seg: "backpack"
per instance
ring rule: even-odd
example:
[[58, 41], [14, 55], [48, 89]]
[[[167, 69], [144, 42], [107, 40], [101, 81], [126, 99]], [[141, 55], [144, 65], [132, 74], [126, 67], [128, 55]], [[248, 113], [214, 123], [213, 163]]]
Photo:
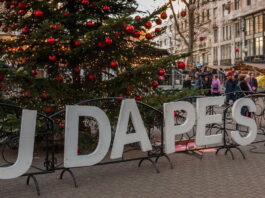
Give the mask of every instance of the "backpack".
[[214, 89], [212, 90], [219, 90], [219, 86], [218, 83], [214, 83], [216, 84], [213, 84], [212, 88]]

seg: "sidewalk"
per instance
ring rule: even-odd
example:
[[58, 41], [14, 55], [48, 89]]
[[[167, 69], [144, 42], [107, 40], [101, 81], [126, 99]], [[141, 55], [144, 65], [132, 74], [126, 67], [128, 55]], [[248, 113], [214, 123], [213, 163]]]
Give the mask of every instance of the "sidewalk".
[[[118, 198], [122, 197], [135, 198], [155, 198], [164, 197], [195, 198], [212, 198], [216, 197], [237, 198], [265, 198], [265, 172], [263, 169], [265, 165], [265, 154], [257, 154], [249, 152], [250, 147], [244, 147], [244, 149], [247, 159], [243, 160], [241, 155], [236, 150], [235, 153], [236, 160], [232, 160], [230, 155], [224, 156], [222, 152], [217, 156], [212, 153], [205, 153], [203, 161], [193, 156], [184, 154], [176, 154], [170, 156], [175, 168], [171, 170], [166, 160], [162, 158], [159, 164], [161, 173], [157, 174], [149, 162], [144, 162], [141, 168], [138, 168], [138, 161], [125, 163], [91, 167], [78, 169], [73, 169], [78, 181], [79, 188], [73, 188], [73, 182], [67, 173], [62, 181], [57, 179], [59, 172], [47, 175], [37, 176], [41, 191], [41, 197], [48, 198], [102, 198], [113, 197]], [[11, 198], [16, 197], [31, 198], [38, 197], [35, 190], [33, 183], [28, 187], [25, 183], [26, 178], [19, 178], [12, 180], [0, 180], [0, 190], [1, 198]], [[265, 151], [265, 146], [259, 145], [259, 151]]]

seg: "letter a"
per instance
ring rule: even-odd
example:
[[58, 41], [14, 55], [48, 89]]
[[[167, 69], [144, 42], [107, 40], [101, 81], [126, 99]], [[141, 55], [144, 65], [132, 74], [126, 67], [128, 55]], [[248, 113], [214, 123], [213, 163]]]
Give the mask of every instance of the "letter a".
[[[124, 147], [124, 145], [133, 143], [138, 142], [140, 142], [140, 145], [143, 152], [147, 151], [152, 150], [152, 147], [146, 131], [145, 127], [135, 100], [131, 99], [127, 99], [122, 102], [120, 113], [119, 117], [115, 136], [111, 155], [111, 159], [114, 159], [121, 158], [123, 153]], [[130, 116], [132, 119], [132, 123], [134, 127], [135, 131], [135, 133], [129, 134], [127, 134], [127, 129], [129, 122]]]

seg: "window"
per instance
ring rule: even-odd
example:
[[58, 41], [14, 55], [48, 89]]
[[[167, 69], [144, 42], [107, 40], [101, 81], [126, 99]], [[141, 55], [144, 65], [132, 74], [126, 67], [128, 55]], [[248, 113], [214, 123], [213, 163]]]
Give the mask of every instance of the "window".
[[236, 42], [235, 45], [235, 54], [237, 59], [241, 58], [242, 56], [242, 43], [240, 42]]
[[214, 16], [213, 16], [215, 20], [217, 17], [217, 8], [214, 8], [213, 13]]
[[236, 38], [240, 37], [241, 30], [239, 21], [238, 23], [235, 24], [235, 36]]
[[263, 55], [263, 37], [259, 37], [255, 39], [255, 52], [256, 56], [260, 56]]
[[260, 16], [255, 16], [255, 33], [259, 33], [263, 31], [263, 15], [258, 15]]
[[210, 20], [210, 10], [208, 8], [207, 13], [207, 20]]
[[251, 0], [247, 0], [247, 4], [248, 6], [251, 5]]
[[214, 51], [213, 52], [214, 56], [213, 57], [213, 61], [216, 62], [218, 61], [218, 47], [214, 47], [213, 49]]
[[250, 39], [246, 41], [247, 47], [247, 56], [249, 57], [250, 56], [254, 56], [254, 43], [253, 39]]
[[164, 44], [166, 47], [167, 43], [167, 39], [164, 40]]
[[246, 20], [246, 35], [252, 35], [254, 32], [254, 22], [253, 18], [249, 18], [247, 19]]
[[240, 0], [235, 0], [235, 10], [238, 10], [240, 7]]
[[218, 41], [218, 29], [215, 29], [214, 32], [214, 43], [217, 43]]
[[221, 48], [221, 59], [224, 60], [231, 59], [231, 44], [225, 44], [227, 45], [222, 45]]
[[225, 26], [223, 28], [223, 41], [231, 40], [231, 26], [229, 25]]

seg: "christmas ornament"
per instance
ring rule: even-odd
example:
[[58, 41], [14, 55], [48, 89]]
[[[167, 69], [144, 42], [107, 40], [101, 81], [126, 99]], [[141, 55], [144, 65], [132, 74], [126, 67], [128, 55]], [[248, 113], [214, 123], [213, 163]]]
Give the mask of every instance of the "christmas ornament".
[[74, 73], [80, 73], [81, 69], [78, 67], [76, 67], [72, 69]]
[[55, 62], [56, 60], [56, 56], [52, 55], [53, 56], [49, 56], [49, 60]]
[[31, 92], [28, 90], [26, 91], [25, 91], [22, 93], [21, 94], [22, 97], [30, 97], [31, 96]]
[[158, 71], [158, 75], [165, 75], [166, 72], [165, 69], [159, 69]]
[[107, 45], [106, 44], [105, 42], [98, 42], [97, 46], [98, 44], [98, 47], [103, 48]]
[[165, 80], [165, 77], [162, 75], [161, 75], [157, 77], [159, 78], [157, 79], [161, 80]]
[[26, 13], [26, 11], [24, 10], [18, 10], [18, 13], [20, 16], [24, 16]]
[[205, 39], [205, 37], [204, 36], [200, 36], [199, 39], [200, 41], [204, 41]]
[[26, 28], [22, 28], [22, 33], [24, 34], [28, 34], [29, 33], [29, 29], [25, 27]]
[[152, 27], [152, 23], [150, 22], [146, 22], [145, 24], [145, 28], [148, 29], [150, 29]]
[[135, 31], [134, 34], [135, 37], [139, 38], [141, 36], [141, 32], [139, 31]]
[[150, 40], [151, 38], [152, 40], [153, 36], [151, 33], [147, 33], [145, 37], [146, 37], [146, 39]]
[[4, 88], [4, 84], [0, 83], [0, 89]]
[[155, 20], [155, 21], [157, 25], [161, 25], [162, 24], [162, 20], [159, 18]]
[[76, 47], [80, 45], [81, 45], [81, 41], [78, 40], [74, 42], [74, 44]]
[[235, 51], [236, 53], [240, 51], [239, 50], [238, 48], [235, 48]]
[[44, 13], [40, 10], [36, 10], [34, 13], [35, 17], [41, 18], [42, 16], [43, 18]]
[[114, 61], [110, 62], [109, 66], [110, 64], [110, 67], [114, 68], [118, 66], [119, 65], [118, 61]]
[[110, 11], [110, 6], [106, 6], [106, 5], [102, 7], [102, 9], [105, 13], [106, 12]]
[[161, 13], [160, 17], [162, 17], [160, 18], [164, 20], [167, 19], [167, 14], [168, 13], [165, 12]]
[[125, 31], [128, 33], [133, 33], [134, 31], [134, 27], [132, 25], [128, 25], [127, 27], [126, 25]]
[[92, 27], [94, 26], [94, 22], [92, 21], [90, 21], [86, 23], [86, 26], [91, 28]]
[[63, 77], [62, 77], [59, 75], [55, 77], [55, 80], [58, 82], [63, 82]]
[[26, 3], [22, 2], [19, 2], [18, 7], [20, 9], [25, 9], [26, 7]]
[[178, 63], [178, 68], [180, 69], [184, 69], [185, 67], [185, 63], [181, 61], [179, 62]]
[[38, 71], [34, 70], [32, 70], [31, 73], [34, 77], [35, 76], [38, 74]]
[[42, 92], [40, 97], [43, 99], [48, 99], [49, 96], [48, 95], [45, 91], [43, 92]]
[[135, 95], [135, 100], [138, 101], [144, 100], [143, 99], [143, 97], [138, 95], [136, 97]]
[[152, 85], [154, 88], [158, 87], [159, 83], [157, 81], [153, 81], [152, 84]]
[[90, 80], [93, 80], [97, 77], [95, 75], [91, 74], [89, 75], [88, 76], [89, 81]]
[[86, 5], [90, 2], [87, 0], [82, 0], [81, 3], [82, 5]]
[[155, 32], [158, 33], [161, 31], [161, 28], [155, 28]]
[[56, 38], [51, 37], [47, 39], [46, 42], [51, 45], [54, 45], [56, 40], [54, 39]]
[[136, 17], [135, 15], [135, 20], [140, 20], [141, 18], [138, 14]]
[[64, 122], [60, 122], [59, 125], [60, 127], [64, 127], [65, 125], [65, 123]]
[[43, 111], [45, 114], [49, 114], [53, 112], [53, 108], [48, 106], [46, 107], [44, 107]]
[[180, 14], [183, 18], [184, 17], [186, 16], [186, 11], [184, 10], [183, 11], [182, 10]]
[[113, 40], [111, 38], [107, 37], [106, 39], [105, 37], [105, 42], [107, 45], [111, 45], [113, 42]]

